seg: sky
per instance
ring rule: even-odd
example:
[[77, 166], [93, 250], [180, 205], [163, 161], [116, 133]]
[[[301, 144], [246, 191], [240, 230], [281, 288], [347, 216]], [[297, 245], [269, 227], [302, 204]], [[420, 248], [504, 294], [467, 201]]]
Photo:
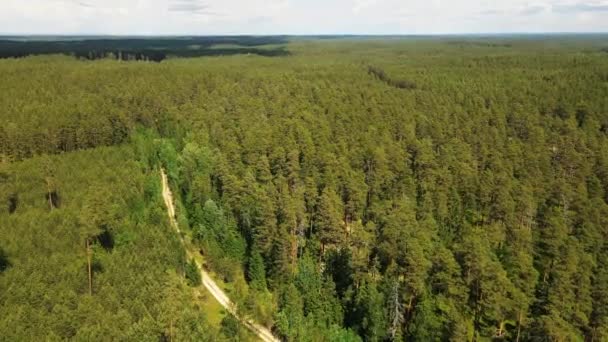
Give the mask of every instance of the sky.
[[223, 35], [246, 34], [256, 35], [277, 34], [448, 34], [471, 33], [535, 33], [558, 32], [608, 32], [608, 0], [547, 0], [543, 1], [515, 0], [490, 1], [476, 0], [250, 0], [0, 0], [0, 34], [59, 34], [76, 35], [80, 34], [109, 35]]

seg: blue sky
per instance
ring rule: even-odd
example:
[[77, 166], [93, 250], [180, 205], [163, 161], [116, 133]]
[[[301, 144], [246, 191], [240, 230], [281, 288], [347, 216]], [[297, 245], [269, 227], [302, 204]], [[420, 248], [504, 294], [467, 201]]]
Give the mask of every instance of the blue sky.
[[0, 34], [101, 34], [124, 35], [178, 35], [182, 34], [203, 35], [226, 34], [420, 34], [546, 32], [608, 32], [608, 0], [547, 0], [543, 1], [513, 0], [493, 1], [471, 0], [230, 0], [1, 0], [0, 5]]

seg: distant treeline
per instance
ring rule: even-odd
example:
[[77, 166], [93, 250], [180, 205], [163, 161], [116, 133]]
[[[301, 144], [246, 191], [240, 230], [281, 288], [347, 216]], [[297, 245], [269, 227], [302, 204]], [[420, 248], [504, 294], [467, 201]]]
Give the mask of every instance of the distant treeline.
[[[186, 51], [172, 51], [166, 52], [149, 50], [135, 51], [110, 50], [92, 51], [79, 51], [68, 53], [79, 59], [95, 60], [107, 58], [128, 61], [148, 61], [159, 62], [166, 59], [171, 56], [180, 57], [185, 57], [224, 56], [239, 54], [253, 54], [267, 57], [284, 56], [289, 54], [284, 48], [274, 49], [242, 48], [227, 48], [225, 49], [205, 49]], [[24, 54], [21, 56], [10, 56], [13, 57], [24, 57], [32, 54]]]
[[394, 79], [387, 75], [385, 71], [377, 67], [369, 66], [368, 69], [368, 73], [372, 75], [391, 86], [401, 89], [415, 89], [416, 85], [413, 81], [403, 80]]
[[449, 41], [446, 43], [451, 45], [468, 46], [488, 47], [492, 48], [509, 48], [513, 46], [511, 43], [496, 43], [492, 42], [472, 41], [461, 40], [458, 40], [454, 41]]
[[[254, 54], [264, 56], [284, 56], [289, 54], [283, 46], [271, 48], [261, 46], [270, 44], [277, 45], [287, 43], [283, 37], [246, 37], [200, 37], [178, 38], [154, 38], [112, 39], [107, 38], [89, 39], [85, 38], [68, 40], [29, 40], [21, 41], [12, 39], [0, 40], [0, 58], [17, 58], [31, 55], [62, 54], [72, 55], [78, 58], [92, 60], [104, 58], [113, 58], [123, 60], [143, 60], [159, 62], [171, 56], [184, 57], [216, 56], [242, 54]], [[217, 45], [231, 45], [231, 47], [214, 48]]]

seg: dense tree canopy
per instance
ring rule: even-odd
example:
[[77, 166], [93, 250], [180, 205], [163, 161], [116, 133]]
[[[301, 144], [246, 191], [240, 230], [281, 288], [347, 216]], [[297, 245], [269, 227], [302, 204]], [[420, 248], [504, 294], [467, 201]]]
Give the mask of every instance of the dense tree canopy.
[[[121, 333], [165, 335], [170, 312], [183, 335], [196, 339], [208, 327], [189, 324], [201, 311], [173, 311], [180, 300], [192, 307], [184, 282], [173, 278], [189, 268], [161, 210], [157, 182], [150, 170], [162, 162], [179, 197], [180, 224], [188, 226], [209, 267], [228, 284], [241, 313], [274, 328], [275, 334], [289, 341], [416, 340], [600, 341], [608, 339], [608, 91], [606, 55], [593, 39], [551, 38], [540, 49], [536, 40], [497, 38], [498, 42], [442, 40], [296, 41], [289, 44], [289, 57], [231, 56], [194, 59], [171, 59], [158, 63], [77, 60], [58, 56], [0, 60], [0, 118], [0, 190], [7, 208], [0, 210], [5, 269], [0, 274], [2, 326], [16, 338], [117, 336]], [[213, 333], [236, 338], [235, 323], [229, 315]], [[112, 333], [94, 322], [112, 320], [108, 312], [126, 317]], [[92, 295], [87, 295], [87, 252], [92, 254]], [[112, 249], [102, 239], [105, 232], [113, 238]], [[118, 284], [126, 275], [135, 280]]]

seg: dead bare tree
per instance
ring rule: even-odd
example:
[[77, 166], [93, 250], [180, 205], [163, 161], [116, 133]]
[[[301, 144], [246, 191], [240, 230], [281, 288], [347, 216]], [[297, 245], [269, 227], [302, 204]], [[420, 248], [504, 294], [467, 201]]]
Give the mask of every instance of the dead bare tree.
[[395, 340], [399, 327], [403, 324], [404, 320], [403, 311], [403, 305], [400, 300], [399, 293], [399, 284], [398, 280], [395, 280], [393, 288], [391, 292], [389, 303], [390, 322], [389, 333], [391, 340]]

